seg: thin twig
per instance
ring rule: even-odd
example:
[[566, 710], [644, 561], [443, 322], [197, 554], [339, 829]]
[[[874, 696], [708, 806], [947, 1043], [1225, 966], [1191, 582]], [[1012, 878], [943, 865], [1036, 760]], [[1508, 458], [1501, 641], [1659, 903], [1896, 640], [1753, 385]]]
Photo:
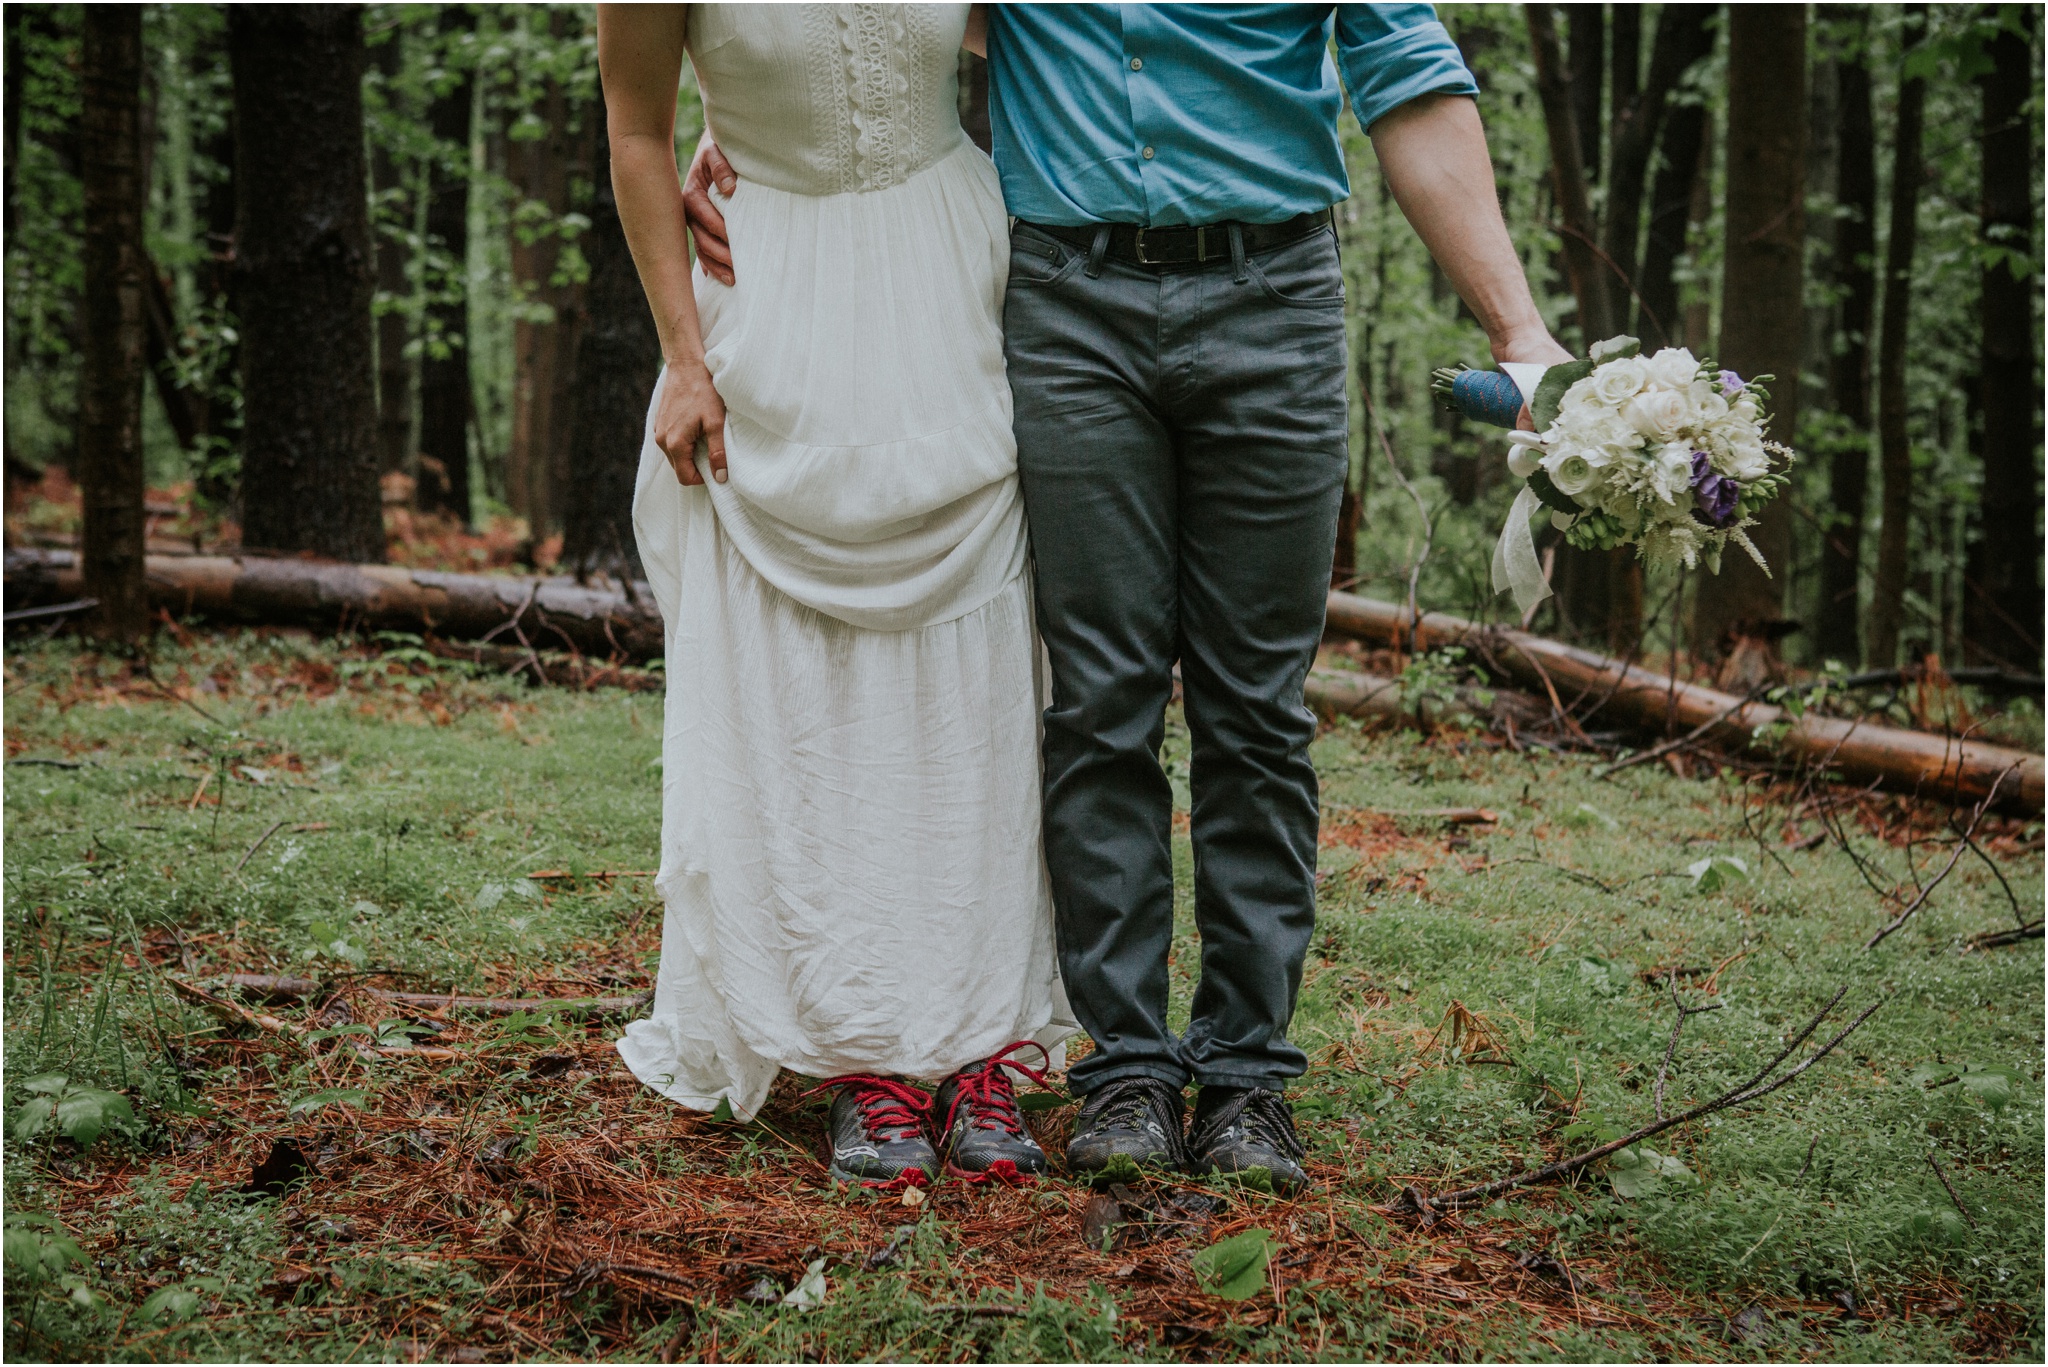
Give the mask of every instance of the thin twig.
[[1669, 974], [1668, 982], [1673, 1003], [1678, 1013], [1659, 1070], [1654, 1089], [1655, 1116], [1660, 1120], [1664, 1118], [1664, 1102], [1668, 1072], [1685, 1021], [1692, 1015], [1720, 1009], [1724, 1003], [1716, 1002], [1705, 1006], [1689, 1008], [1683, 1005], [1678, 994], [1678, 973]]
[[2001, 773], [1975, 811], [1967, 828], [1953, 850], [1949, 860], [1940, 873], [1922, 887], [1912, 902], [1905, 907], [1893, 921], [1874, 934], [1864, 945], [1865, 950], [1872, 949], [1904, 924], [1928, 899], [1953, 870], [1968, 847], [1976, 829], [2006, 779], [2018, 769], [2015, 763]]
[[1967, 1209], [1931, 1149], [1926, 1155], [1926, 1160], [1943, 1186], [1957, 1210], [1969, 1227], [1974, 1231], [1979, 1227]]
[[1420, 618], [1418, 594], [1420, 573], [1431, 552], [1433, 545], [1434, 524], [1426, 506], [1396, 459], [1382, 425], [1369, 387], [1360, 387], [1379, 444], [1395, 478], [1414, 503], [1423, 524], [1423, 547], [1410, 566], [1408, 588], [1408, 631], [1407, 654], [1414, 655], [1419, 641]]
[[1985, 932], [1971, 937], [1965, 942], [1966, 948], [1973, 951], [2001, 947], [2022, 942], [2026, 940], [2043, 938], [2043, 921], [2038, 920], [2015, 929], [1993, 932]]
[[1448, 1211], [1478, 1204], [1513, 1189], [1562, 1178], [1599, 1160], [1670, 1129], [1735, 1106], [1754, 1102], [1789, 1084], [1834, 1051], [1885, 1002], [1879, 998], [1793, 1069], [1768, 1082], [1764, 1080], [1811, 1036], [1848, 990], [1845, 984], [1767, 1066], [1742, 1085], [1676, 1115], [1662, 1118], [1629, 1134], [1572, 1157], [1476, 1187], [1423, 1198], [1407, 1193], [1406, 1203], [1426, 1213]]
[[284, 819], [275, 822], [267, 829], [251, 844], [231, 871], [238, 873], [273, 835], [287, 824]]

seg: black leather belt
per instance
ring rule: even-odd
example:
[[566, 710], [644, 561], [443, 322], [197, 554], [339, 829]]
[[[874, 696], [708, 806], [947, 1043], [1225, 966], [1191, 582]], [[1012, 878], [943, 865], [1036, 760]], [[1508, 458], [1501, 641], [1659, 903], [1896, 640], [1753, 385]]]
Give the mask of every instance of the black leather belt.
[[[1144, 227], [1130, 224], [1111, 224], [1106, 257], [1122, 263], [1150, 267], [1202, 264], [1231, 258], [1230, 231], [1235, 226], [1242, 238], [1245, 255], [1254, 255], [1296, 243], [1331, 225], [1332, 211], [1323, 208], [1274, 224], [1245, 224], [1221, 223], [1197, 226]], [[1086, 251], [1092, 251], [1100, 225], [1074, 227], [1046, 225], [1020, 220], [1023, 225]]]

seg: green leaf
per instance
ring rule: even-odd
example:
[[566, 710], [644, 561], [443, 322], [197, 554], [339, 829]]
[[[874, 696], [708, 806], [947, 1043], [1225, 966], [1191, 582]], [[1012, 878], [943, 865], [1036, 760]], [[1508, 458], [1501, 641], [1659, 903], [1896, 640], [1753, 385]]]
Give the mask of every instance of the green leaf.
[[1536, 431], [1540, 433], [1548, 429], [1555, 420], [1564, 395], [1572, 385], [1592, 372], [1596, 364], [1588, 358], [1549, 367], [1537, 387], [1535, 397], [1530, 406]]
[[13, 1128], [16, 1139], [24, 1143], [33, 1139], [42, 1132], [54, 1111], [56, 1102], [49, 1098], [36, 1098], [25, 1102], [16, 1112]]
[[499, 882], [492, 882], [483, 884], [474, 898], [474, 906], [481, 911], [488, 911], [494, 908], [501, 902], [507, 891], [506, 884]]
[[29, 1080], [24, 1085], [28, 1091], [53, 1096], [61, 1093], [68, 1083], [68, 1076], [60, 1074], [44, 1074]]
[[1959, 1084], [1996, 1113], [2002, 1112], [2010, 1102], [2015, 1075], [2012, 1069], [1999, 1065], [1979, 1069], [1973, 1068], [1962, 1073]]
[[1259, 1294], [1266, 1287], [1266, 1271], [1278, 1241], [1272, 1233], [1263, 1229], [1254, 1229], [1225, 1239], [1195, 1254], [1189, 1263], [1204, 1291], [1228, 1300], [1243, 1300]]
[[1577, 502], [1558, 490], [1545, 471], [1539, 468], [1530, 474], [1526, 482], [1528, 486], [1545, 506], [1569, 516], [1576, 516], [1585, 511]]
[[169, 1286], [161, 1289], [146, 1298], [139, 1309], [139, 1316], [147, 1322], [162, 1319], [183, 1319], [197, 1310], [201, 1299], [194, 1293], [179, 1286]]
[[1061, 1094], [1046, 1092], [1019, 1093], [1016, 1099], [1020, 1109], [1027, 1111], [1048, 1111], [1063, 1108], [1073, 1104], [1073, 1098]]
[[116, 1093], [87, 1088], [68, 1089], [56, 1106], [56, 1120], [63, 1133], [82, 1148], [90, 1146], [111, 1123], [133, 1121], [133, 1108], [128, 1098]]
[[293, 1115], [306, 1114], [335, 1104], [363, 1110], [368, 1100], [368, 1092], [362, 1089], [325, 1089], [308, 1094], [291, 1104], [288, 1112]]
[[1689, 865], [1685, 871], [1692, 879], [1695, 890], [1703, 894], [1718, 891], [1727, 884], [1747, 878], [1749, 871], [1746, 862], [1737, 857], [1728, 855], [1714, 855]]
[[1616, 996], [1628, 990], [1635, 973], [1634, 966], [1624, 962], [1612, 961], [1600, 956], [1585, 956], [1580, 959], [1578, 966], [1579, 979], [1584, 986], [1599, 995], [1609, 997]]
[[722, 1097], [710, 1117], [713, 1121], [724, 1122], [732, 1122], [735, 1117], [729, 1098]]
[[1902, 1233], [1910, 1242], [1954, 1245], [1962, 1243], [1970, 1233], [1967, 1223], [1950, 1207], [1935, 1208], [1921, 1207], [1909, 1212], [1902, 1223]]
[[1619, 1151], [1608, 1160], [1608, 1174], [1615, 1193], [1625, 1199], [1635, 1199], [1655, 1193], [1667, 1180], [1696, 1181], [1694, 1174], [1677, 1158], [1660, 1154], [1644, 1145], [1637, 1145]]

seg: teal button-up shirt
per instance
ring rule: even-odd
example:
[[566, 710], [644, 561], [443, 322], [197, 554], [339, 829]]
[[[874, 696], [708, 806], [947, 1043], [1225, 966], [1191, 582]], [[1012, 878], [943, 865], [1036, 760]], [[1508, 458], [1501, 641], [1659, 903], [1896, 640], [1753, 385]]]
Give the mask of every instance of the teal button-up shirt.
[[[990, 110], [994, 156], [1009, 213], [1028, 221], [1068, 226], [1112, 221], [1157, 226], [1229, 221], [1276, 222], [1343, 201], [1350, 191], [1338, 135], [1339, 68], [1361, 126], [1426, 93], [1477, 94], [1477, 85], [1429, 4], [992, 4], [989, 9]], [[1337, 62], [1328, 52], [1334, 26]]]

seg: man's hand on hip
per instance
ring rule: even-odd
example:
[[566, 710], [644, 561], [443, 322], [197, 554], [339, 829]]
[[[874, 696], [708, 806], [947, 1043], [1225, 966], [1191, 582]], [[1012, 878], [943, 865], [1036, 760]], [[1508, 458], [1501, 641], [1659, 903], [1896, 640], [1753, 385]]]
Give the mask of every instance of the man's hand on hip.
[[727, 159], [714, 142], [707, 138], [700, 143], [683, 183], [683, 194], [685, 213], [699, 262], [706, 274], [729, 287], [736, 282], [724, 216], [709, 192], [715, 186], [721, 195], [731, 197], [737, 186], [737, 177]]

